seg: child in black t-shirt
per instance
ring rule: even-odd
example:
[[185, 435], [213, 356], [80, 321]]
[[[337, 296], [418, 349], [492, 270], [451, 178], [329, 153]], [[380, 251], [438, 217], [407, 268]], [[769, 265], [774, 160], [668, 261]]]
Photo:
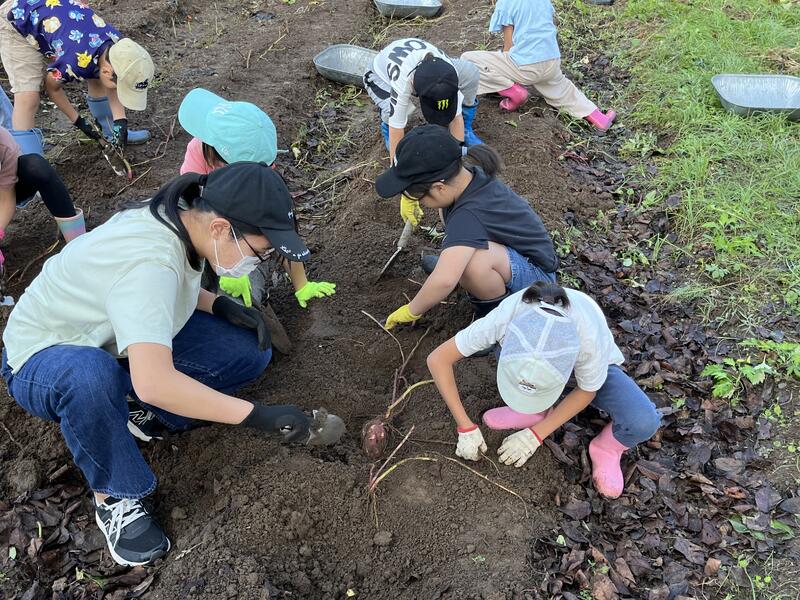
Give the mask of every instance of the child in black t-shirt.
[[[466, 290], [478, 317], [486, 315], [509, 294], [525, 288], [537, 280], [554, 281], [558, 262], [551, 239], [541, 220], [528, 203], [495, 177], [502, 167], [502, 160], [492, 148], [482, 144], [465, 149], [444, 127], [425, 125], [412, 130], [398, 143], [394, 165], [378, 178], [376, 188], [379, 195], [386, 198], [402, 193], [427, 207], [439, 209], [446, 228], [442, 252], [424, 285], [411, 301], [393, 312], [386, 321], [386, 328], [415, 321], [449, 295], [459, 284]], [[464, 165], [464, 155], [478, 166]]]

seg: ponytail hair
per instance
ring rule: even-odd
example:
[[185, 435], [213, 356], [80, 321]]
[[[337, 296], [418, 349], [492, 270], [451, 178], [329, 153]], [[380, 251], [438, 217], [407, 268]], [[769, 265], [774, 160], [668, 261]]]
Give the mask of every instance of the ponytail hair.
[[535, 281], [523, 294], [522, 301], [529, 304], [545, 302], [554, 306], [560, 306], [566, 309], [570, 304], [569, 299], [564, 288], [556, 283], [545, 281]]
[[499, 154], [495, 149], [488, 145], [482, 144], [478, 144], [469, 147], [466, 153], [465, 158], [462, 162], [480, 167], [488, 177], [493, 177], [502, 172], [505, 168], [504, 162]]
[[209, 211], [210, 207], [206, 206], [200, 195], [202, 187], [206, 181], [206, 175], [189, 172], [179, 176], [165, 184], [149, 199], [143, 201], [133, 200], [124, 202], [120, 207], [121, 211], [148, 207], [154, 218], [173, 232], [181, 241], [184, 245], [188, 261], [193, 269], [198, 270], [202, 267], [202, 262], [191, 241], [189, 233], [180, 217], [180, 211], [186, 208], [198, 208]]

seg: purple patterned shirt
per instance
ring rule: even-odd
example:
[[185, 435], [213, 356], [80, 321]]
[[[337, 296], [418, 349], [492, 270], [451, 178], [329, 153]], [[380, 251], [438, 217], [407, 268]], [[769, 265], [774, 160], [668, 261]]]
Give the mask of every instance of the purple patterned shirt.
[[99, 78], [98, 60], [108, 42], [115, 42], [122, 37], [119, 31], [109, 25], [91, 9], [84, 0], [15, 0], [7, 18], [15, 29], [43, 54], [49, 62], [47, 69], [54, 78], [64, 83], [79, 80]]

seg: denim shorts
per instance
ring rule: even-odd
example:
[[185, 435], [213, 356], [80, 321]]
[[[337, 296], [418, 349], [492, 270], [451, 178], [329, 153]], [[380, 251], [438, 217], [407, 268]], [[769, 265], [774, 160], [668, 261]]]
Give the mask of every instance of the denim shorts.
[[535, 265], [527, 258], [520, 254], [513, 248], [506, 246], [511, 272], [511, 278], [506, 286], [509, 293], [512, 294], [528, 287], [536, 281], [546, 281], [555, 282], [556, 278], [555, 273], [551, 272], [546, 272], [539, 267]]

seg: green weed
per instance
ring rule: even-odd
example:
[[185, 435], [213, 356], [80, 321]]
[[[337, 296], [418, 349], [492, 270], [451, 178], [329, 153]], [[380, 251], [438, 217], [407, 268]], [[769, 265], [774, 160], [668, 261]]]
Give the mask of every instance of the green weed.
[[[605, 28], [603, 44], [617, 46], [616, 64], [631, 72], [631, 84], [624, 91], [623, 103], [633, 108], [621, 118], [641, 130], [623, 143], [620, 153], [634, 160], [650, 156], [659, 170], [648, 182], [650, 201], [663, 202], [667, 196], [679, 194], [680, 204], [670, 211], [687, 255], [698, 257], [686, 291], [714, 287], [714, 296], [699, 294], [696, 300], [712, 305], [701, 310], [708, 316], [736, 312], [756, 324], [759, 307], [768, 302], [783, 302], [791, 311], [800, 312], [800, 127], [781, 116], [767, 114], [743, 118], [724, 111], [710, 82], [716, 73], [754, 73], [796, 69], [797, 32], [800, 28], [800, 13], [796, 3], [755, 0], [630, 0], [617, 10], [614, 26]], [[585, 6], [578, 2], [578, 11], [560, 13], [574, 24], [592, 23]], [[624, 187], [617, 192], [622, 199], [630, 200], [630, 190]], [[670, 140], [664, 149], [659, 147], [658, 139]]]

